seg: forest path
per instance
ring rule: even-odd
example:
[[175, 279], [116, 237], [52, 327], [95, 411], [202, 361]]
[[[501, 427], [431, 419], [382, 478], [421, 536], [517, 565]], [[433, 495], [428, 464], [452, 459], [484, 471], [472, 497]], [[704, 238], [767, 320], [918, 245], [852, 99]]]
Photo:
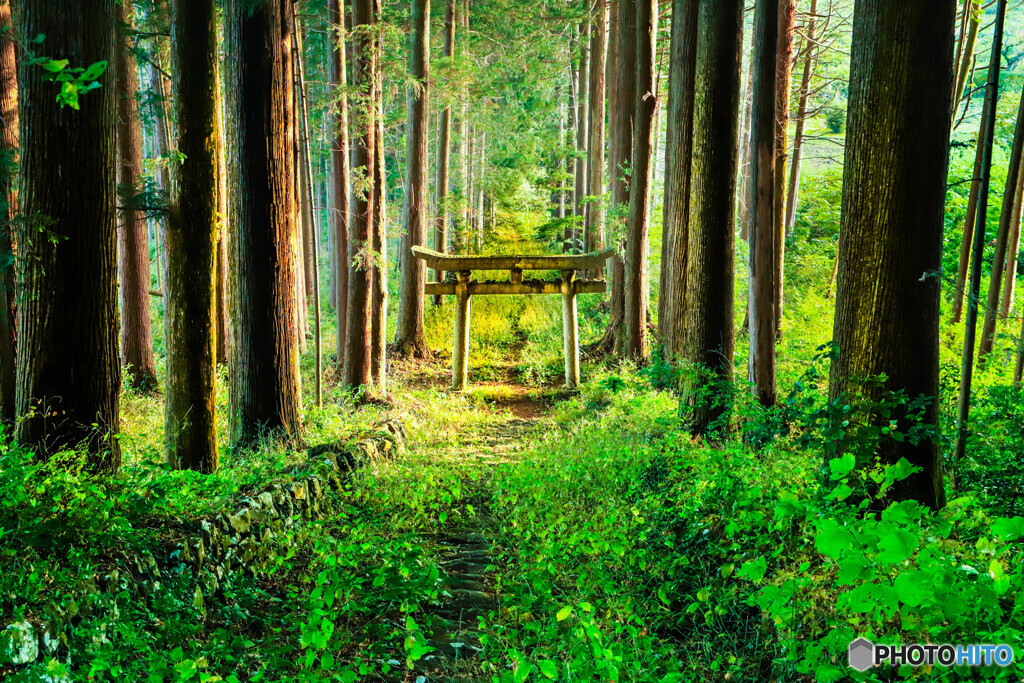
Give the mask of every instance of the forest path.
[[492, 542], [503, 521], [494, 517], [490, 505], [493, 474], [497, 467], [515, 463], [519, 455], [533, 444], [536, 436], [553, 428], [549, 412], [555, 392], [530, 390], [520, 386], [501, 384], [485, 389], [486, 423], [461, 433], [444, 448], [443, 458], [465, 472], [461, 499], [453, 503], [453, 508], [465, 510], [464, 514], [451, 516], [434, 534], [424, 534], [424, 542], [433, 546], [440, 557], [444, 589], [438, 603], [424, 607], [423, 631], [432, 650], [414, 664], [415, 682], [449, 681], [457, 683], [472, 683], [491, 680], [494, 671], [484, 672], [478, 655], [482, 652], [481, 625], [492, 622], [499, 605], [499, 594], [503, 569], [500, 556]]

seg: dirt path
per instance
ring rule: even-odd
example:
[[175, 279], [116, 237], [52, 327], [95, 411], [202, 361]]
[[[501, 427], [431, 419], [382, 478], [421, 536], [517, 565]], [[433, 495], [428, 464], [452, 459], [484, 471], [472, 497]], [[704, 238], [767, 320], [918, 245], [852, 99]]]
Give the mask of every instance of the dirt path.
[[[482, 649], [480, 638], [481, 621], [490, 622], [493, 614], [498, 608], [497, 580], [502, 569], [491, 542], [497, 525], [502, 522], [492, 516], [489, 506], [490, 475], [486, 472], [468, 485], [462, 506], [474, 513], [453, 523], [426, 541], [436, 543], [442, 557], [445, 590], [439, 604], [426, 608], [428, 644], [435, 649], [415, 664], [416, 683], [448, 681], [462, 683], [490, 680], [491, 674], [483, 675], [476, 660]], [[497, 404], [506, 412], [501, 419], [493, 423], [487, 433], [461, 442], [457, 449], [469, 463], [485, 468], [512, 462], [530, 443], [535, 435], [551, 426], [547, 414], [550, 396], [512, 395]]]

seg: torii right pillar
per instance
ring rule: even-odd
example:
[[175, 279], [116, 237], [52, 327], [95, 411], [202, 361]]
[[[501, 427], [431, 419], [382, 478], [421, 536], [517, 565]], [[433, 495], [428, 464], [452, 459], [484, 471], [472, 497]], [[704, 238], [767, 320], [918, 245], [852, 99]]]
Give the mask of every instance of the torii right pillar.
[[567, 388], [574, 389], [578, 388], [580, 383], [580, 357], [575, 272], [574, 270], [562, 271], [561, 293], [563, 300], [563, 350], [565, 362], [565, 383]]

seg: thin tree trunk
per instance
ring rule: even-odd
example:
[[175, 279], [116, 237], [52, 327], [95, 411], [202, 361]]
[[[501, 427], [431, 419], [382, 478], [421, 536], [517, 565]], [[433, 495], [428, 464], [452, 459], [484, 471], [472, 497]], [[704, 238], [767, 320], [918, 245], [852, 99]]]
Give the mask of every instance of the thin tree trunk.
[[[750, 134], [753, 100], [753, 77], [755, 66], [753, 59], [749, 60], [743, 103], [743, 127], [740, 139], [740, 160], [738, 178], [739, 189], [737, 194], [738, 218], [741, 240], [749, 241], [748, 231], [751, 208], [749, 201], [751, 190], [751, 179], [750, 168], [752, 161], [752, 151], [750, 145]], [[751, 55], [753, 51], [753, 44], [757, 39], [756, 35], [751, 36]], [[747, 325], [746, 319], [742, 328], [746, 329]]]
[[992, 271], [990, 276], [988, 297], [984, 313], [983, 331], [978, 350], [979, 361], [985, 358], [993, 349], [995, 332], [1007, 257], [1007, 249], [1012, 226], [1015, 200], [1020, 173], [1021, 162], [1024, 157], [1024, 91], [1022, 91], [1018, 111], [1014, 137], [1011, 149], [998, 229], [995, 242]]
[[774, 173], [774, 221], [776, 236], [774, 241], [775, 257], [775, 275], [774, 282], [776, 289], [774, 304], [776, 308], [776, 337], [781, 336], [781, 325], [783, 318], [785, 229], [785, 188], [790, 96], [796, 0], [780, 0], [779, 15], [776, 91], [776, 157]]
[[777, 81], [776, 56], [778, 52], [779, 0], [758, 0], [755, 5], [753, 67], [753, 103], [751, 111], [751, 195], [749, 199], [751, 210], [748, 232], [750, 245], [749, 310], [749, 341], [748, 378], [753, 386], [753, 393], [763, 406], [773, 406], [776, 399], [776, 364], [775, 347], [777, 323], [775, 303], [774, 262], [777, 234], [774, 222], [775, 163], [778, 158], [775, 147], [778, 141], [775, 128]]
[[[94, 471], [115, 472], [122, 461], [118, 440], [121, 376], [118, 351], [116, 150], [115, 145], [115, 88], [105, 87], [81, 95], [78, 110], [58, 104], [53, 84], [43, 69], [23, 61], [19, 66], [20, 140], [24, 142], [20, 162], [19, 207], [24, 216], [45, 216], [48, 239], [41, 236], [39, 223], [23, 222], [18, 229], [19, 262], [27, 265], [19, 274], [16, 402], [20, 420], [16, 433], [19, 441], [42, 458], [83, 444], [88, 454], [87, 466]], [[114, 20], [117, 10], [114, 0], [80, 0], [58, 3], [47, 0], [19, 0], [20, 34], [27, 36], [46, 35], [46, 51], [79, 66], [116, 60]]]
[[294, 182], [294, 80], [291, 53], [292, 14], [290, 0], [269, 0], [254, 7], [246, 0], [227, 0], [224, 19], [229, 90], [228, 137], [235, 163], [232, 172], [232, 249], [230, 269], [234, 279], [230, 376], [231, 436], [236, 445], [254, 445], [265, 433], [283, 431], [295, 438], [300, 430], [296, 282], [299, 267], [294, 248], [296, 237]]
[[966, 38], [960, 49], [960, 61], [953, 90], [953, 102], [951, 119], [955, 120], [958, 105], [963, 94], [974, 57], [974, 51], [979, 30], [979, 23], [981, 11], [979, 0], [965, 0], [964, 11], [969, 14]]
[[353, 50], [353, 82], [360, 104], [358, 110], [353, 109], [353, 123], [355, 134], [352, 150], [352, 173], [361, 179], [359, 190], [353, 193], [352, 212], [350, 227], [350, 259], [347, 344], [345, 350], [343, 385], [351, 389], [372, 388], [372, 312], [373, 240], [377, 185], [376, 176], [378, 126], [376, 122], [378, 90], [375, 38], [372, 33], [377, 0], [352, 0]]
[[988, 125], [990, 100], [986, 97], [983, 106], [976, 146], [976, 156], [971, 183], [967, 209], [965, 214], [956, 284], [954, 291], [953, 312], [952, 322], [956, 323], [960, 322], [962, 315], [965, 290], [967, 282], [968, 271], [971, 259], [971, 247], [978, 217], [985, 218], [978, 213], [979, 196], [984, 158], [984, 147], [983, 140], [988, 138]]
[[570, 250], [574, 253], [582, 253], [587, 230], [587, 206], [585, 202], [588, 195], [588, 163], [589, 119], [588, 121], [590, 86], [590, 25], [588, 20], [581, 24], [579, 34], [579, 63], [576, 108], [576, 155], [574, 171], [575, 201], [573, 206], [578, 222], [574, 225], [570, 242]]
[[671, 61], [669, 72], [669, 83], [666, 150], [666, 171], [664, 183], [662, 269], [660, 285], [659, 325], [665, 361], [673, 361], [681, 351], [681, 313], [685, 304], [685, 282], [688, 235], [688, 211], [690, 195], [695, 71], [695, 53], [697, 37], [697, 0], [674, 0], [672, 10]]
[[1011, 219], [1010, 232], [1007, 248], [1007, 262], [1000, 308], [1000, 316], [1004, 319], [1009, 317], [1014, 301], [1014, 293], [1017, 274], [1021, 233], [1022, 203], [1024, 203], [1024, 159], [1021, 160], [1021, 167], [1018, 171], [1018, 177], [1017, 186], [1014, 198], [1013, 214]]
[[[638, 0], [619, 0], [617, 23], [617, 53], [615, 82], [614, 127], [610, 128], [610, 163], [615, 172], [612, 178], [612, 208], [627, 205], [629, 201], [629, 176], [626, 167], [631, 162], [633, 154], [633, 121], [636, 96], [636, 5]], [[614, 235], [617, 253], [611, 260], [611, 301], [609, 317], [609, 327], [600, 346], [617, 355], [621, 353], [625, 345], [625, 292], [624, 288], [625, 268], [623, 259], [625, 230], [622, 219], [616, 219], [615, 226], [609, 225], [609, 234]]]
[[[157, 387], [157, 383], [152, 338], [150, 308], [150, 269], [148, 235], [145, 212], [135, 208], [142, 168], [142, 141], [137, 97], [138, 83], [136, 61], [129, 47], [127, 35], [119, 35], [117, 42], [116, 76], [118, 85], [117, 108], [118, 184], [120, 188], [122, 207], [119, 224], [119, 251], [121, 334], [122, 365], [127, 366], [132, 388], [149, 392]], [[133, 25], [129, 3], [125, 2], [118, 5], [119, 21], [129, 31]]]
[[[331, 214], [330, 229], [334, 237], [336, 284], [336, 307], [337, 329], [336, 362], [339, 369], [343, 369], [347, 333], [349, 274], [349, 248], [350, 200], [349, 183], [350, 169], [348, 119], [348, 97], [343, 95], [337, 99], [337, 105], [332, 110], [332, 136], [330, 190], [334, 209]], [[346, 50], [344, 8], [343, 0], [329, 0], [330, 41], [331, 47], [329, 62], [331, 83], [343, 92], [346, 87]]]
[[481, 130], [478, 147], [478, 155], [477, 170], [476, 174], [477, 182], [476, 198], [477, 206], [475, 214], [476, 218], [476, 230], [477, 252], [478, 254], [482, 252], [484, 241], [484, 187], [486, 136], [485, 131]]
[[426, 269], [423, 260], [413, 257], [411, 250], [412, 246], [425, 246], [429, 218], [427, 202], [429, 180], [428, 139], [430, 87], [430, 0], [414, 0], [411, 10], [408, 71], [411, 81], [407, 91], [407, 159], [403, 205], [402, 223], [405, 227], [400, 249], [401, 277], [395, 347], [397, 355], [424, 359], [430, 355], [425, 339], [424, 320]]
[[319, 227], [317, 219], [318, 212], [314, 210], [314, 187], [312, 173], [312, 158], [309, 125], [309, 115], [306, 97], [306, 79], [301, 37], [302, 28], [295, 16], [295, 5], [292, 9], [295, 26], [293, 46], [297, 80], [297, 102], [296, 111], [299, 121], [297, 134], [300, 136], [303, 155], [300, 160], [299, 171], [305, 182], [305, 222], [308, 232], [304, 244], [308, 267], [307, 294], [313, 305], [314, 370], [315, 382], [315, 405], [322, 408], [322, 341], [319, 272]]
[[166, 283], [168, 347], [166, 392], [167, 396], [165, 432], [166, 460], [177, 467], [209, 473], [218, 469], [216, 417], [216, 360], [217, 222], [216, 10], [214, 0], [172, 0], [172, 60], [177, 88], [175, 102], [179, 134], [179, 149], [184, 157], [177, 169], [168, 218], [167, 243], [170, 267]]
[[[603, 195], [604, 185], [605, 151], [605, 83], [607, 52], [607, 23], [608, 13], [607, 0], [595, 0], [595, 23], [591, 35], [591, 51], [589, 109], [589, 155], [587, 159], [589, 174], [588, 182], [591, 196]], [[587, 234], [583, 251], [595, 251], [603, 248], [605, 244], [605, 212], [603, 199], [599, 198], [587, 206]]]
[[[696, 79], [694, 99], [693, 140], [685, 283], [686, 303], [683, 313], [683, 357], [719, 382], [731, 382], [733, 371], [734, 326], [733, 320], [735, 183], [736, 184], [743, 8], [743, 0], [699, 0], [695, 72], [703, 76]], [[724, 411], [720, 403], [698, 393], [698, 384], [704, 383], [691, 377], [683, 381], [683, 401], [694, 409], [689, 428], [696, 434], [705, 434]]]
[[796, 204], [798, 196], [804, 136], [813, 67], [817, 50], [815, 35], [817, 8], [818, 0], [812, 0], [807, 21], [804, 45], [804, 68], [802, 76], [792, 154], [788, 191], [786, 200], [785, 231], [787, 237], [791, 236], [795, 222]]
[[6, 31], [0, 42], [0, 152], [3, 156], [0, 166], [0, 199], [3, 203], [2, 220], [0, 227], [0, 257], [5, 265], [0, 268], [0, 416], [8, 423], [16, 419], [16, 395], [15, 264], [12, 220], [17, 212], [17, 191], [15, 183], [18, 155], [18, 105], [17, 58], [10, 4], [9, 0], [0, 0], [0, 28]]
[[[438, 138], [435, 187], [436, 203], [438, 215], [434, 229], [434, 250], [440, 253], [447, 253], [449, 213], [448, 194], [450, 179], [450, 158], [452, 118], [451, 104], [447, 104], [442, 110]], [[449, 59], [454, 56], [455, 38], [455, 0], [446, 0], [445, 15], [444, 56]], [[444, 271], [434, 270], [434, 281], [439, 282], [445, 279]], [[441, 305], [441, 295], [434, 297], [434, 305]]]
[[575, 220], [579, 198], [576, 191], [576, 165], [578, 116], [581, 83], [579, 81], [579, 71], [573, 64], [571, 47], [569, 49], [569, 71], [570, 76], [569, 91], [570, 97], [568, 105], [567, 137], [565, 142], [571, 153], [566, 160], [566, 173], [571, 184], [567, 191], [568, 197], [567, 217], [574, 218], [565, 227], [562, 246], [562, 252], [571, 253], [574, 233], [577, 228]]
[[627, 228], [625, 270], [625, 298], [626, 356], [643, 360], [649, 357], [647, 326], [649, 279], [648, 263], [650, 195], [653, 131], [657, 101], [654, 78], [656, 53], [657, 17], [657, 0], [639, 0], [637, 4], [636, 45], [636, 88], [634, 104], [634, 146], [632, 160], [632, 177]]
[[[375, 74], [376, 88], [378, 93], [376, 122], [377, 130], [375, 141], [376, 157], [374, 165], [374, 174], [375, 194], [372, 243], [373, 256], [372, 297], [371, 312], [372, 316], [371, 365], [372, 384], [382, 396], [387, 394], [386, 379], [386, 336], [388, 299], [387, 242], [387, 222], [384, 135], [383, 120], [384, 116], [383, 97], [379, 95], [382, 86], [380, 70]], [[382, 65], [382, 58], [379, 46], [375, 45], [375, 64]], [[375, 24], [379, 21], [379, 8], [374, 15]]]

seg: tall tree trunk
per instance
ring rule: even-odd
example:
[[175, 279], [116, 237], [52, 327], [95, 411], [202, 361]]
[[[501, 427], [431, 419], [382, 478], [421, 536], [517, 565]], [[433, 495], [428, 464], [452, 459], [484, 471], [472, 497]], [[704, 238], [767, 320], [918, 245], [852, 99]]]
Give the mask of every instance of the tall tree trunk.
[[[448, 226], [450, 215], [450, 209], [448, 205], [448, 194], [450, 179], [450, 160], [452, 117], [452, 109], [449, 103], [441, 112], [438, 138], [435, 189], [436, 203], [438, 215], [434, 229], [434, 250], [440, 253], [448, 253]], [[456, 0], [446, 0], [445, 13], [444, 56], [448, 58], [454, 57], [456, 16], [455, 7]], [[434, 282], [443, 281], [445, 277], [444, 271], [434, 270]], [[434, 305], [440, 305], [442, 296], [438, 295], [434, 298]]]
[[[308, 142], [299, 130], [297, 137], [300, 142], [300, 154], [298, 167], [302, 223], [303, 281], [306, 301], [312, 300], [314, 285], [314, 260], [316, 256], [313, 252], [313, 190], [308, 181], [310, 174], [305, 171], [306, 159], [310, 157], [307, 148]], [[299, 61], [304, 59], [304, 38], [301, 26], [295, 25], [295, 32], [298, 55], [295, 60], [296, 64], [295, 69], [296, 73], [300, 72]], [[304, 88], [304, 81], [296, 76], [297, 86], [300, 90]]]
[[229, 339], [228, 314], [229, 306], [228, 268], [229, 223], [228, 219], [229, 205], [227, 187], [228, 168], [225, 145], [225, 135], [222, 80], [219, 55], [214, 61], [215, 95], [215, 118], [216, 144], [215, 151], [217, 166], [216, 172], [217, 210], [218, 227], [217, 231], [216, 300], [216, 358], [218, 363], [225, 364], [229, 361], [228, 353]]
[[751, 118], [751, 194], [749, 200], [751, 211], [748, 232], [750, 246], [748, 379], [752, 383], [754, 395], [765, 406], [774, 405], [776, 397], [776, 365], [775, 346], [777, 322], [775, 303], [775, 259], [777, 234], [774, 221], [775, 164], [778, 158], [775, 147], [778, 141], [775, 128], [777, 81], [776, 56], [778, 52], [779, 0], [758, 0], [755, 5], [753, 65], [753, 82]]
[[968, 271], [971, 259], [971, 247], [979, 217], [978, 204], [984, 158], [984, 146], [983, 142], [988, 136], [988, 127], [990, 99], [986, 97], [983, 105], [976, 146], [976, 155], [971, 182], [967, 210], [965, 215], [956, 283], [954, 290], [953, 313], [952, 321], [956, 323], [960, 322], [962, 315], [965, 289], [967, 284]]
[[1007, 247], [1007, 262], [1000, 308], [1000, 316], [1004, 319], [1009, 317], [1013, 304], [1019, 256], [1021, 232], [1022, 204], [1024, 200], [1024, 159], [1018, 173], [1018, 180], [1014, 200], [1013, 214], [1011, 219], [1010, 234]]
[[[751, 191], [751, 177], [750, 168], [752, 161], [752, 151], [750, 145], [750, 135], [753, 101], [753, 84], [755, 64], [752, 57], [749, 61], [744, 96], [741, 105], [743, 109], [743, 125], [740, 138], [740, 158], [738, 178], [737, 207], [737, 214], [740, 232], [740, 238], [745, 241], [749, 241], [749, 221], [752, 208], [749, 203]], [[757, 38], [756, 31], [752, 31], [750, 53], [753, 54], [753, 46]], [[746, 320], [743, 327], [747, 327]]]
[[1024, 91], [1022, 91], [1008, 167], [1000, 218], [996, 240], [982, 335], [978, 352], [979, 361], [987, 356], [993, 349], [996, 325], [1007, 257], [1007, 248], [1012, 230], [1014, 207], [1020, 173], [1021, 162], [1024, 157]]
[[12, 220], [17, 212], [17, 191], [15, 183], [18, 154], [18, 92], [16, 47], [14, 41], [14, 31], [9, 0], [0, 0], [0, 28], [6, 31], [0, 42], [0, 156], [0, 199], [3, 203], [0, 230], [0, 258], [3, 264], [0, 268], [0, 417], [7, 422], [13, 422], [16, 417], [16, 397], [15, 262]]
[[294, 83], [291, 47], [293, 26], [290, 0], [266, 0], [255, 7], [247, 0], [228, 0], [225, 10], [225, 30], [229, 91], [229, 142], [235, 162], [232, 175], [232, 238], [231, 271], [234, 277], [230, 381], [231, 439], [240, 446], [253, 444], [266, 432], [283, 431], [294, 437], [300, 430], [297, 322], [295, 288], [298, 267], [294, 247], [296, 237], [294, 183]]
[[[562, 176], [564, 163], [564, 155], [561, 150], [555, 153], [553, 174], [557, 174], [557, 187], [553, 193], [553, 203], [555, 219], [561, 220], [565, 219], [566, 207], [565, 195], [566, 183]], [[567, 133], [565, 123], [566, 109], [563, 99], [563, 83], [556, 83], [554, 87], [554, 99], [557, 110], [558, 130], [558, 142], [559, 148], [564, 148]]]
[[[373, 251], [372, 302], [371, 373], [373, 386], [382, 395], [386, 394], [386, 338], [388, 298], [387, 243], [386, 180], [383, 119], [384, 115], [383, 104], [381, 75], [379, 70], [375, 73], [376, 89], [378, 93], [376, 121], [377, 131], [375, 141], [376, 156], [374, 167], [375, 200], [374, 204], [373, 231], [371, 242]], [[383, 59], [380, 44], [375, 44], [375, 64], [381, 65]], [[374, 24], [380, 21], [378, 8], [374, 15]]]
[[[21, 62], [19, 77], [20, 139], [23, 143], [20, 170], [20, 210], [24, 216], [45, 216], [45, 225], [32, 221], [23, 223], [18, 230], [19, 274], [17, 373], [18, 439], [42, 457], [85, 443], [91, 470], [115, 472], [122, 458], [118, 442], [121, 377], [118, 354], [117, 293], [117, 219], [115, 127], [115, 88], [103, 87], [80, 97], [80, 111], [57, 103], [54, 86], [42, 68]], [[55, 3], [50, 0], [19, 0], [20, 34], [28, 36], [46, 35], [45, 52], [84, 66], [115, 60], [115, 0], [77, 0]]]
[[659, 321], [661, 339], [665, 361], [673, 361], [681, 351], [681, 312], [685, 304], [685, 287], [688, 210], [690, 197], [695, 71], [695, 53], [697, 37], [697, 0], [674, 0], [672, 10], [671, 55], [667, 120], [665, 191], [663, 205], [662, 269], [660, 282]]
[[[573, 218], [577, 215], [576, 208], [581, 198], [577, 196], [576, 187], [576, 176], [577, 130], [578, 126], [577, 117], [579, 110], [580, 91], [579, 70], [574, 66], [572, 57], [573, 51], [570, 45], [569, 54], [569, 94], [567, 132], [565, 143], [572, 153], [566, 158], [565, 171], [568, 177], [570, 185], [567, 191], [567, 201], [568, 205], [567, 216]], [[571, 253], [575, 230], [577, 226], [575, 221], [571, 221], [565, 226], [562, 245], [562, 252]]]
[[[133, 388], [145, 391], [155, 389], [157, 384], [152, 338], [150, 308], [150, 268], [148, 234], [145, 211], [135, 208], [142, 168], [142, 141], [137, 97], [138, 83], [136, 61], [128, 43], [129, 35], [118, 35], [115, 68], [117, 83], [117, 114], [118, 184], [122, 193], [119, 227], [119, 251], [121, 334], [122, 364], [127, 367]], [[130, 31], [133, 25], [130, 2], [123, 2], [118, 5], [118, 17], [121, 25]]]
[[647, 324], [649, 281], [648, 263], [650, 194], [653, 131], [657, 100], [654, 78], [656, 51], [657, 19], [657, 0], [638, 0], [636, 7], [636, 88], [634, 104], [634, 146], [632, 160], [632, 177], [627, 225], [625, 272], [625, 300], [626, 356], [646, 360], [649, 355]]
[[578, 253], [582, 252], [587, 228], [586, 222], [587, 210], [585, 199], [588, 195], [587, 153], [588, 149], [588, 123], [590, 84], [590, 25], [588, 20], [581, 24], [579, 34], [579, 64], [577, 82], [576, 114], [575, 118], [576, 128], [576, 155], [574, 167], [574, 189], [575, 201], [573, 207], [577, 222], [573, 225], [570, 246], [571, 252]]
[[[609, 149], [610, 163], [613, 170], [611, 198], [613, 208], [629, 204], [629, 179], [626, 167], [631, 163], [633, 154], [633, 122], [636, 94], [636, 5], [639, 0], [619, 0], [617, 23], [617, 50], [615, 84], [615, 101], [612, 106], [614, 126], [610, 128], [610, 144]], [[609, 225], [608, 232], [615, 238], [613, 245], [618, 251], [611, 261], [611, 303], [609, 317], [609, 327], [600, 345], [615, 354], [621, 353], [625, 343], [625, 292], [624, 288], [625, 268], [623, 259], [625, 230], [622, 219], [617, 218], [614, 225]]]
[[[603, 195], [605, 156], [605, 85], [607, 50], [607, 0], [595, 0], [595, 22], [591, 35], [590, 91], [589, 96], [589, 155], [587, 159], [589, 176], [588, 182], [591, 196]], [[603, 199], [598, 199], [587, 206], [586, 236], [584, 251], [593, 251], [603, 248], [605, 243], [605, 213]]]
[[[859, 395], [878, 400], [888, 391], [905, 391], [907, 396], [932, 398], [923, 422], [938, 427], [940, 280], [943, 220], [947, 173], [955, 0], [924, 3], [895, 3], [884, 0], [856, 0], [854, 15], [847, 132], [834, 335], [840, 353], [831, 366], [830, 396], [834, 399]], [[936, 441], [925, 437], [918, 442], [889, 440], [879, 445], [879, 459], [888, 464], [903, 458], [922, 469], [892, 487], [894, 498], [915, 500], [936, 509], [945, 501]], [[883, 387], [855, 379], [883, 374], [888, 378]], [[893, 415], [906, 429], [908, 414]], [[888, 415], [869, 418], [888, 421]]]
[[796, 0], [780, 0], [778, 20], [778, 39], [776, 91], [776, 145], [775, 150], [776, 156], [774, 176], [774, 221], [776, 236], [774, 241], [775, 257], [775, 274], [774, 283], [776, 290], [774, 302], [776, 309], [776, 336], [781, 336], [781, 325], [783, 316], [785, 229], [785, 187], [789, 117], [790, 85], [792, 69]]
[[400, 250], [401, 276], [395, 348], [398, 355], [425, 359], [430, 353], [426, 343], [423, 318], [425, 297], [424, 290], [426, 271], [424, 262], [412, 255], [411, 247], [425, 245], [427, 225], [429, 220], [427, 202], [429, 163], [428, 156], [430, 33], [430, 0], [414, 0], [411, 9], [408, 71], [412, 82], [407, 89], [407, 158], [402, 223], [405, 227]]
[[[682, 313], [683, 357], [721, 382], [732, 380], [734, 339], [733, 306], [734, 269], [733, 250], [738, 131], [743, 10], [743, 0], [699, 0], [696, 54], [696, 73], [703, 75], [696, 80], [694, 98], [693, 139], [685, 282], [686, 302]], [[683, 400], [694, 409], [690, 429], [695, 434], [707, 433], [724, 409], [708, 397], [699, 395], [694, 379], [686, 379], [683, 386]]]
[[[977, 321], [987, 222], [987, 207], [989, 195], [994, 137], [998, 100], [1004, 24], [1007, 0], [998, 0], [986, 87], [986, 106], [983, 111], [985, 136], [978, 141], [982, 151], [981, 168], [978, 195], [977, 222], [974, 231], [971, 253], [971, 268], [962, 359], [962, 371], [958, 401], [957, 428], [957, 439], [953, 462], [954, 467], [966, 456], [966, 444], [969, 433], [969, 422], [971, 391], [973, 376]], [[956, 469], [953, 474], [955, 482]]]
[[485, 166], [486, 132], [481, 129], [478, 147], [476, 176], [477, 180], [477, 205], [475, 214], [476, 218], [476, 225], [477, 253], [481, 253], [483, 248], [484, 240], [484, 219], [485, 199], [484, 188]]
[[[331, 214], [330, 229], [334, 237], [334, 263], [336, 282], [336, 307], [337, 329], [336, 362], [339, 369], [343, 369], [347, 331], [348, 276], [350, 263], [349, 250], [350, 198], [349, 185], [350, 167], [348, 121], [348, 98], [344, 95], [337, 99], [336, 107], [332, 109], [332, 136], [330, 189], [333, 207]], [[331, 24], [330, 36], [329, 79], [336, 89], [344, 92], [347, 80], [346, 61], [345, 19], [343, 15], [343, 0], [329, 0], [329, 20]]]
[[352, 0], [353, 48], [353, 83], [360, 107], [353, 109], [353, 129], [355, 133], [352, 150], [352, 172], [360, 178], [361, 189], [353, 193], [349, 248], [350, 256], [347, 344], [345, 351], [343, 385], [353, 389], [364, 387], [372, 389], [372, 318], [373, 240], [377, 185], [376, 181], [377, 145], [377, 71], [375, 38], [372, 33], [377, 0]]
[[167, 461], [180, 468], [210, 473], [218, 468], [216, 428], [216, 361], [217, 221], [216, 10], [214, 0], [172, 0], [172, 60], [177, 88], [175, 103], [179, 133], [179, 149], [184, 159], [177, 165], [168, 218], [167, 242], [169, 269], [165, 286], [168, 318], [165, 445]]
[[791, 236], [795, 221], [796, 204], [798, 196], [803, 145], [811, 81], [817, 48], [815, 35], [818, 0], [812, 0], [807, 20], [804, 44], [804, 60], [793, 145], [788, 191], [786, 199], [785, 230], [786, 237]]

